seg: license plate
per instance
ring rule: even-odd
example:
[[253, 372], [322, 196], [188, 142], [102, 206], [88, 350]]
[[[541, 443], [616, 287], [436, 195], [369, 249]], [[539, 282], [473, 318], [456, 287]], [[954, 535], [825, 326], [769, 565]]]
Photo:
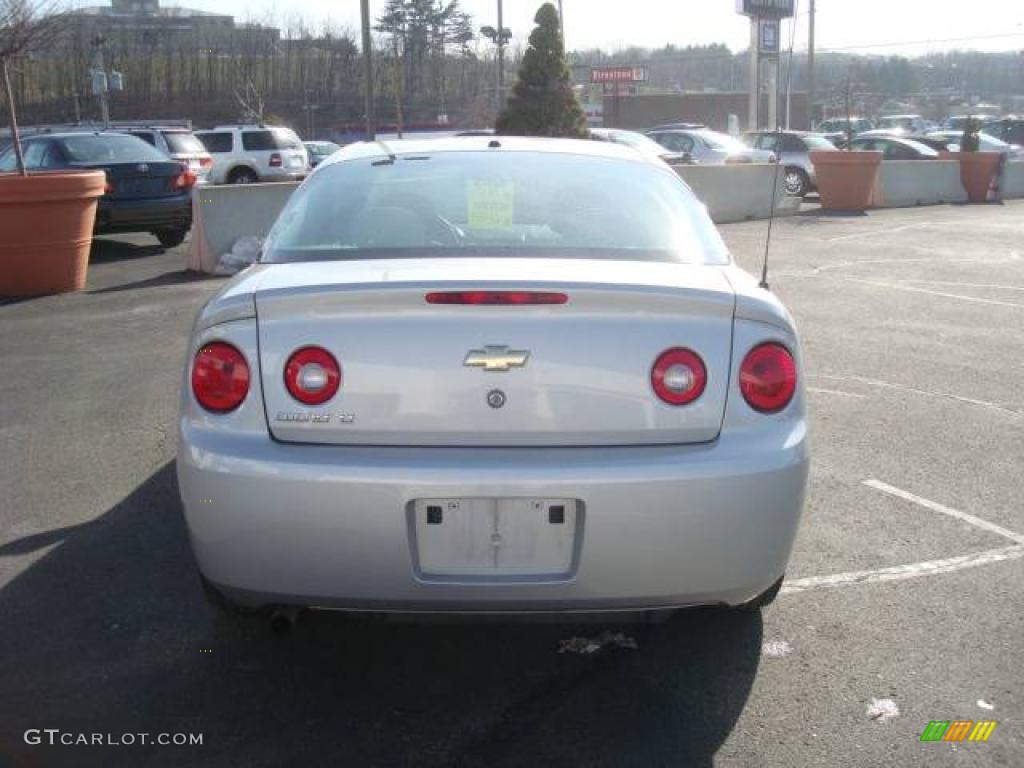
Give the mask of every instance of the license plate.
[[420, 573], [426, 577], [478, 576], [564, 577], [573, 570], [579, 501], [573, 499], [501, 498], [442, 498], [416, 500], [413, 504], [415, 545]]
[[288, 166], [294, 168], [302, 167], [303, 162], [301, 157], [292, 157], [288, 159]]

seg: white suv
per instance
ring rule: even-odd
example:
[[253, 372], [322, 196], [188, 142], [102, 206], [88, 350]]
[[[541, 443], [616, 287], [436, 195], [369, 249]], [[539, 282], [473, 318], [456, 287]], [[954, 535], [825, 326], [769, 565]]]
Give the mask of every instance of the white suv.
[[308, 153], [298, 136], [292, 130], [283, 127], [255, 125], [222, 125], [210, 130], [196, 131], [195, 134], [213, 157], [213, 167], [208, 178], [211, 184], [238, 184], [303, 179], [311, 170]]

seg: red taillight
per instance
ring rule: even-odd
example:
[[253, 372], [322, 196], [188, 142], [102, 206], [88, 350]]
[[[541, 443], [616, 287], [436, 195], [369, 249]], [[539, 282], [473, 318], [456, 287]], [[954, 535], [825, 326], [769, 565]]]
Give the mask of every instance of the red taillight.
[[741, 366], [739, 384], [744, 398], [749, 405], [756, 410], [765, 413], [772, 413], [780, 411], [788, 405], [796, 391], [797, 375], [795, 360], [785, 347], [776, 343], [764, 343], [752, 349], [746, 356]]
[[685, 405], [699, 398], [705, 389], [707, 378], [706, 369], [700, 357], [693, 351], [683, 348], [675, 348], [664, 351], [656, 360], [651, 373], [652, 386], [660, 399], [671, 405]]
[[208, 168], [213, 165], [213, 161], [212, 157], [203, 157], [199, 160], [201, 168]]
[[547, 292], [517, 291], [451, 291], [447, 292], [431, 292], [426, 295], [426, 301], [430, 304], [463, 305], [560, 305], [568, 303], [568, 297], [565, 293]]
[[113, 193], [116, 189], [115, 185], [108, 179], [105, 183], [104, 188], [104, 194], [109, 194]]
[[282, 157], [280, 153], [272, 153], [269, 159], [269, 165], [272, 167], [279, 167], [283, 165]]
[[182, 171], [174, 180], [173, 185], [174, 189], [189, 189], [194, 186], [197, 180], [197, 176], [187, 167], [189, 166], [182, 164]]
[[249, 388], [250, 376], [249, 368], [244, 357], [235, 347], [223, 342], [212, 342], [203, 346], [196, 354], [192, 365], [191, 383], [194, 396], [201, 406], [207, 410], [220, 413], [230, 412], [238, 407], [245, 399]]
[[285, 384], [290, 394], [297, 400], [307, 405], [320, 405], [331, 399], [337, 392], [341, 383], [341, 371], [336, 359], [327, 351], [318, 347], [304, 347], [291, 355], [285, 367]]

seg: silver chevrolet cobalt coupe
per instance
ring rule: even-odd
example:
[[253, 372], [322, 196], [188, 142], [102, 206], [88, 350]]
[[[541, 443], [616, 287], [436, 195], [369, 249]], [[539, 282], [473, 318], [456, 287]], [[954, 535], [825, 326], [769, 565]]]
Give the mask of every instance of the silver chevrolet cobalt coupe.
[[736, 266], [702, 206], [672, 169], [625, 146], [586, 141], [481, 137], [353, 145], [327, 159], [295, 193], [272, 228], [259, 262], [230, 281], [199, 313], [190, 342], [182, 396], [177, 470], [189, 535], [208, 593], [223, 605], [294, 610], [298, 607], [383, 611], [510, 612], [649, 610], [703, 604], [760, 607], [779, 591], [801, 515], [808, 470], [805, 403], [798, 341], [792, 320], [778, 299]]

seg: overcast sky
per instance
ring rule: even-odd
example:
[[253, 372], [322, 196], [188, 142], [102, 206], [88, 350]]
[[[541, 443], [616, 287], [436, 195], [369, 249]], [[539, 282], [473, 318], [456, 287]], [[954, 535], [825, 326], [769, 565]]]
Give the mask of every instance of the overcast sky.
[[[973, 48], [985, 50], [1024, 50], [1024, 2], [1015, 0], [818, 0], [818, 48], [869, 47], [865, 51], [908, 55], [952, 48]], [[652, 47], [672, 43], [678, 45], [723, 42], [735, 50], [745, 48], [750, 35], [748, 21], [735, 13], [735, 0], [563, 0], [566, 20], [566, 35], [569, 48], [601, 47], [612, 50], [634, 44]], [[232, 14], [241, 19], [273, 16], [281, 27], [288, 15], [297, 14], [316, 24], [326, 19], [358, 29], [360, 0], [304, 0], [296, 4], [274, 0], [161, 0], [166, 4]], [[527, 38], [540, 0], [504, 0], [505, 24], [519, 40]], [[496, 25], [497, 0], [462, 0], [463, 7], [475, 16], [475, 26]], [[800, 13], [796, 48], [806, 47], [807, 0], [798, 0]], [[371, 14], [379, 13], [385, 0], [371, 0]], [[788, 48], [788, 31], [784, 37]]]

